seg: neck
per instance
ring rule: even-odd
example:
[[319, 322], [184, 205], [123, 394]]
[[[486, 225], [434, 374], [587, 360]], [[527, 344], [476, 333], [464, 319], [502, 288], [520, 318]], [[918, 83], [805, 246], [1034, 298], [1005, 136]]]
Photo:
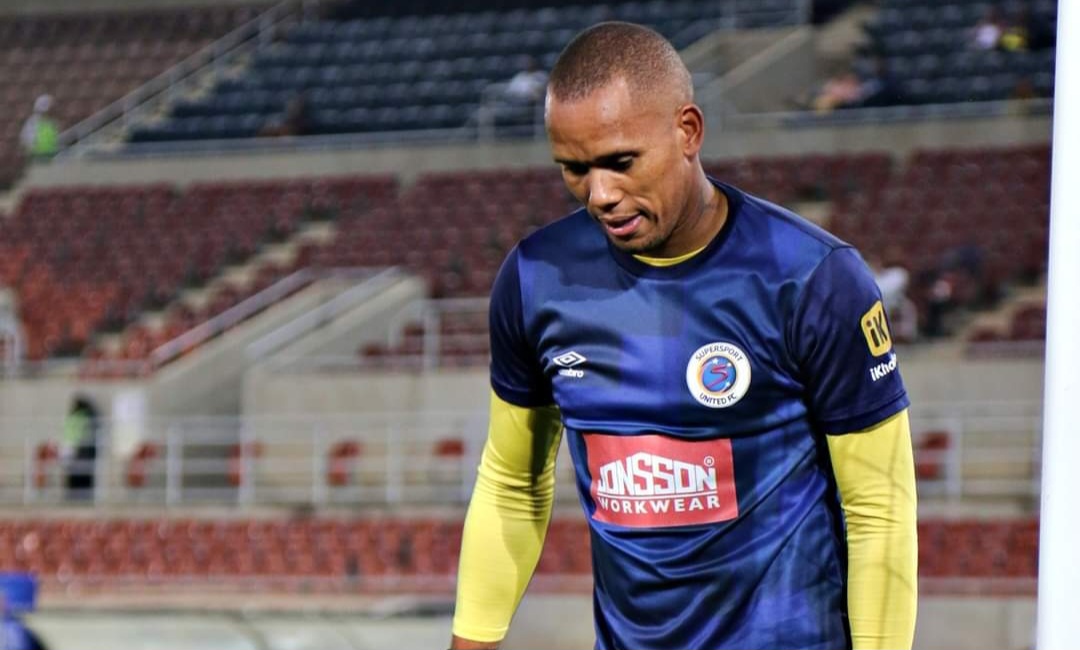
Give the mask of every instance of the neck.
[[670, 245], [661, 257], [675, 257], [704, 248], [715, 238], [726, 222], [728, 210], [728, 203], [725, 194], [714, 186], [702, 172], [700, 176], [700, 182], [688, 202], [685, 217], [673, 237], [676, 241], [669, 240]]

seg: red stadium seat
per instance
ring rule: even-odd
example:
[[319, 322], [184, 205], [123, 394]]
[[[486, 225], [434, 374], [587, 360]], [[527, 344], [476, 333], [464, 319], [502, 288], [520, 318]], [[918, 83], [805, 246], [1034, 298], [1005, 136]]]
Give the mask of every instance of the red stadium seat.
[[262, 456], [264, 452], [264, 445], [260, 442], [257, 441], [248, 443], [239, 444], [232, 446], [229, 453], [228, 466], [228, 483], [233, 486], [238, 486], [242, 485], [246, 477], [245, 472], [245, 468], [247, 464]]
[[35, 449], [34, 460], [34, 469], [33, 478], [35, 487], [40, 488], [44, 488], [49, 485], [52, 472], [57, 467], [59, 458], [59, 450], [55, 442], [47, 441], [38, 444]]
[[125, 482], [128, 487], [135, 488], [145, 487], [146, 483], [148, 470], [148, 465], [159, 456], [159, 444], [152, 442], [143, 442], [138, 445], [135, 451], [129, 459], [125, 476]]
[[917, 479], [932, 480], [944, 478], [945, 461], [943, 455], [950, 449], [952, 438], [947, 431], [928, 431], [921, 434], [917, 439], [915, 452], [916, 470]]
[[339, 487], [347, 485], [352, 482], [352, 475], [356, 460], [361, 456], [362, 446], [360, 442], [353, 440], [342, 440], [335, 443], [330, 449], [328, 453], [327, 482], [330, 486]]

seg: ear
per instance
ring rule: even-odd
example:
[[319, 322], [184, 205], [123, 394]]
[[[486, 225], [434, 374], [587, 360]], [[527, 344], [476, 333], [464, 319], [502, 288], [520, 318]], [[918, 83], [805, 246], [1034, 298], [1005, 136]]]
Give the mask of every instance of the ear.
[[702, 147], [704, 138], [704, 118], [701, 109], [694, 104], [685, 104], [678, 109], [676, 115], [676, 126], [680, 140], [680, 145], [684, 154], [689, 157], [696, 156]]

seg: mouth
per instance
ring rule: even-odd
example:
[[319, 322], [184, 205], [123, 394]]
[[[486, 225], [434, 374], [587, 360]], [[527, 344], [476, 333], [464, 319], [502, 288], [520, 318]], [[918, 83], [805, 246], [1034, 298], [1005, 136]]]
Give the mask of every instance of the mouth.
[[630, 216], [604, 219], [601, 222], [606, 231], [611, 235], [618, 238], [628, 238], [634, 235], [643, 220], [641, 212]]

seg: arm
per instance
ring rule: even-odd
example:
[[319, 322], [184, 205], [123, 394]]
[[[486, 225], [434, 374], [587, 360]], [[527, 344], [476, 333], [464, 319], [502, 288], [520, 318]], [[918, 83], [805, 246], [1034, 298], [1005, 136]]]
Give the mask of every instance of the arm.
[[491, 414], [488, 439], [483, 452], [476, 483], [465, 522], [459, 570], [452, 648], [463, 650], [474, 648], [497, 648], [523, 595], [538, 562], [549, 523], [554, 494], [554, 465], [561, 434], [561, 424], [557, 409], [553, 406], [528, 408], [516, 406], [502, 400], [493, 392], [491, 396]]
[[915, 625], [917, 598], [917, 545], [915, 480], [908, 411], [904, 410], [866, 430], [846, 435], [827, 436], [829, 451], [845, 515], [848, 556], [848, 610], [854, 650], [865, 650], [911, 648]]

